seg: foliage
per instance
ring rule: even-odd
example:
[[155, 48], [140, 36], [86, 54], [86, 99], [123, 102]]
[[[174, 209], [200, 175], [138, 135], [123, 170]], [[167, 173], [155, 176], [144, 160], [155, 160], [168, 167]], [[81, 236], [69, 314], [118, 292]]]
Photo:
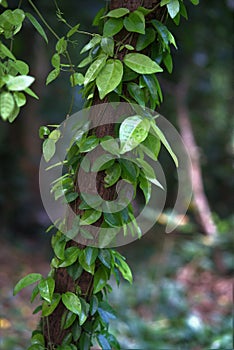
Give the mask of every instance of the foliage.
[[[43, 304], [35, 312], [40, 311], [43, 319], [51, 315], [61, 302], [67, 308], [61, 319], [61, 329], [69, 330], [58, 350], [89, 349], [93, 344], [95, 339], [103, 349], [119, 348], [117, 340], [109, 332], [109, 320], [115, 318], [115, 314], [104, 296], [112, 290], [108, 282], [112, 274], [119, 284], [119, 272], [127, 281], [132, 282], [132, 274], [123, 256], [114, 250], [105, 250], [105, 242], [100, 241], [100, 248], [69, 246], [68, 244], [77, 232], [86, 238], [91, 234], [83, 228], [96, 222], [102, 217], [104, 228], [123, 228], [126, 235], [129, 227], [132, 234], [142, 235], [140, 229], [137, 225], [131, 204], [116, 213], [106, 213], [99, 204], [93, 210], [75, 190], [76, 175], [84, 155], [100, 145], [106, 150], [106, 141], [111, 145], [108, 157], [100, 168], [100, 158], [92, 165], [92, 171], [106, 171], [105, 184], [107, 188], [117, 183], [119, 179], [132, 183], [136, 193], [137, 188], [143, 191], [146, 204], [150, 197], [151, 184], [160, 186], [153, 169], [147, 161], [146, 154], [156, 162], [161, 142], [178, 166], [177, 158], [162, 132], [157, 125], [155, 116], [145, 112], [145, 106], [154, 110], [162, 101], [162, 92], [155, 74], [163, 71], [162, 65], [170, 72], [172, 71], [171, 44], [176, 47], [175, 38], [163, 23], [163, 17], [159, 20], [150, 20], [146, 27], [147, 15], [156, 9], [149, 10], [141, 7], [130, 13], [127, 8], [121, 8], [105, 13], [94, 20], [103, 30], [102, 34], [85, 33], [92, 38], [80, 52], [87, 55], [76, 68], [72, 62], [69, 53], [69, 47], [75, 34], [83, 34], [78, 24], [72, 27], [68, 24], [61, 11], [57, 13], [58, 19], [69, 27], [66, 35], [59, 37], [49, 25], [31, 0], [30, 4], [42, 22], [56, 38], [55, 52], [51, 58], [52, 70], [47, 77], [46, 86], [55, 80], [62, 70], [67, 70], [70, 76], [71, 87], [82, 86], [82, 95], [87, 100], [86, 107], [93, 105], [97, 91], [101, 101], [116, 102], [124, 100], [132, 104], [137, 104], [136, 114], [125, 119], [120, 125], [119, 134], [120, 143], [113, 147], [114, 138], [98, 138], [95, 134], [91, 135], [84, 129], [80, 139], [75, 142], [68, 151], [67, 158], [64, 164], [67, 168], [67, 172], [55, 182], [52, 190], [56, 200], [65, 194], [67, 203], [72, 203], [80, 197], [80, 209], [85, 212], [81, 215], [77, 215], [75, 225], [68, 236], [64, 236], [59, 230], [52, 236], [52, 245], [55, 255], [51, 263], [52, 270], [46, 278], [34, 273], [27, 276], [18, 282], [14, 290], [15, 294], [28, 285], [37, 283], [32, 293], [31, 301], [39, 294]], [[17, 116], [21, 107], [26, 103], [24, 92], [37, 97], [29, 88], [35, 79], [28, 75], [29, 68], [27, 64], [16, 59], [12, 52], [12, 44], [8, 47], [1, 42], [0, 50], [1, 60], [1, 91], [0, 98], [2, 119], [12, 122]], [[1, 33], [7, 41], [13, 42], [13, 38], [19, 31], [25, 18], [29, 20], [42, 37], [48, 42], [47, 36], [41, 25], [33, 15], [20, 9], [12, 10], [6, 9], [1, 16], [3, 26]], [[39, 134], [43, 141], [43, 156], [48, 163], [56, 152], [56, 144], [60, 137], [60, 131], [46, 126], [41, 128]], [[77, 289], [60, 294], [55, 292], [55, 283], [54, 274], [57, 268], [67, 268], [68, 273], [76, 283]], [[168, 14], [179, 25], [180, 16], [187, 16], [186, 9], [182, 1], [169, 0], [161, 2], [160, 6], [165, 8], [164, 14]], [[53, 344], [45, 344], [42, 328], [32, 333], [32, 344], [28, 350], [53, 348]], [[93, 276], [92, 284], [84, 297], [79, 288], [79, 278], [84, 270]], [[121, 159], [120, 156], [132, 150], [136, 151], [136, 159]], [[114, 37], [124, 29], [127, 34], [119, 41]], [[155, 153], [154, 141], [158, 146]], [[118, 58], [122, 51], [123, 59]], [[146, 48], [149, 54], [143, 53]], [[83, 67], [87, 67], [83, 74]], [[5, 1], [2, 6], [7, 6]], [[143, 115], [137, 111], [143, 111]]]

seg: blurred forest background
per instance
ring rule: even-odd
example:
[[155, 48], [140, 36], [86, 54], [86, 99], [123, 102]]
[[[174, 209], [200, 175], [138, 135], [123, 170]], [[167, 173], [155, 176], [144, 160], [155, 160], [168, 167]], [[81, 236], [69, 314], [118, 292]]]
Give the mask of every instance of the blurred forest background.
[[[159, 112], [180, 130], [184, 113], [191, 124], [198, 151], [204, 188], [217, 231], [214, 237], [210, 234], [206, 235], [196, 203], [192, 203], [183, 224], [171, 235], [163, 233], [168, 214], [173, 207], [176, 191], [176, 175], [169, 157], [162, 154], [161, 163], [167, 176], [168, 190], [167, 206], [157, 225], [142, 239], [120, 249], [127, 258], [134, 273], [134, 282], [132, 286], [123, 283], [119, 289], [114, 285], [111, 301], [119, 316], [111, 326], [121, 344], [121, 349], [140, 349], [144, 350], [167, 349], [215, 349], [232, 350], [232, 294], [234, 217], [233, 212], [233, 163], [234, 141], [233, 96], [233, 22], [234, 0], [201, 1], [199, 6], [188, 5], [189, 22], [183, 19], [179, 27], [171, 26], [171, 30], [177, 39], [178, 51], [174, 50], [174, 69], [172, 75], [163, 74], [162, 85], [164, 96], [164, 102]], [[44, 232], [50, 224], [40, 200], [38, 181], [38, 167], [41, 155], [41, 142], [38, 136], [38, 126], [62, 122], [69, 108], [71, 93], [66, 75], [61, 74], [58, 81], [45, 88], [45, 80], [50, 69], [50, 59], [53, 53], [53, 46], [48, 47], [32, 28], [29, 22], [25, 22], [24, 28], [14, 43], [16, 56], [28, 62], [31, 67], [31, 74], [37, 78], [33, 88], [40, 97], [39, 101], [31, 100], [22, 110], [20, 117], [11, 125], [0, 121], [0, 239], [1, 249], [0, 262], [1, 266], [0, 279], [1, 295], [0, 318], [0, 344], [2, 350], [25, 350], [32, 329], [38, 323], [38, 316], [30, 315], [36, 306], [28, 303], [30, 291], [26, 290], [13, 298], [12, 289], [18, 279], [30, 272], [47, 273], [51, 256], [50, 235]], [[82, 30], [96, 31], [91, 22], [96, 13], [106, 2], [99, 0], [57, 2], [65, 17], [73, 26], [80, 21]], [[36, 3], [55, 31], [61, 34], [67, 29], [56, 19], [54, 1], [40, 0]], [[80, 35], [72, 52], [73, 62], [77, 65], [82, 59], [79, 53], [88, 38]], [[82, 100], [77, 90], [73, 112], [82, 109]], [[12, 8], [18, 6], [16, 1], [8, 1]]]

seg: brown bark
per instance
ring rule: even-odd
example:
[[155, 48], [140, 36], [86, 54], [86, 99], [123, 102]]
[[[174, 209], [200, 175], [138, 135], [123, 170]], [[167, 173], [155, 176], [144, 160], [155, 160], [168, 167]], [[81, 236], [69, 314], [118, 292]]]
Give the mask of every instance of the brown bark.
[[[55, 279], [56, 285], [55, 292], [60, 293], [68, 291], [74, 292], [77, 283], [81, 289], [82, 295], [88, 299], [90, 286], [92, 285], [93, 279], [92, 275], [84, 271], [76, 283], [71, 278], [68, 274], [66, 268], [58, 268], [55, 272]], [[52, 315], [49, 316], [48, 323], [44, 325], [44, 331], [46, 339], [46, 344], [50, 343], [54, 345], [60, 345], [64, 337], [70, 330], [61, 331], [61, 318], [65, 310], [65, 308], [61, 302]], [[112, 0], [110, 3], [110, 10], [121, 7], [125, 7], [132, 11], [136, 10], [140, 5], [150, 9], [154, 8], [156, 4], [160, 4], [160, 0], [144, 0], [146, 1], [138, 0]], [[107, 189], [104, 186], [104, 172], [99, 172], [97, 178], [97, 189], [102, 198], [108, 200], [113, 200], [115, 197], [115, 188], [112, 187]], [[96, 130], [96, 134], [98, 137], [102, 137], [106, 135], [114, 136], [114, 128], [113, 124], [100, 126]], [[154, 18], [162, 19], [162, 8], [159, 6], [154, 12]], [[85, 247], [73, 241], [68, 243], [73, 246], [77, 246], [81, 249]], [[104, 103], [107, 101], [100, 101], [96, 94], [94, 100], [94, 104]], [[123, 56], [123, 51], [119, 54]], [[119, 59], [123, 59], [120, 55]], [[123, 35], [123, 31], [120, 35]]]

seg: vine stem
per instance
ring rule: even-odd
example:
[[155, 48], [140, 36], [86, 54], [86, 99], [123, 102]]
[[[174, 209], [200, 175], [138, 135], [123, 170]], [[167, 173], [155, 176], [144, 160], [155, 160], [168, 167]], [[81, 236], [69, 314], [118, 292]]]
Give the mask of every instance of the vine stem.
[[54, 35], [57, 40], [61, 39], [60, 38], [48, 23], [44, 18], [36, 6], [33, 2], [32, 0], [28, 0], [29, 3], [37, 14], [42, 21], [50, 32]]

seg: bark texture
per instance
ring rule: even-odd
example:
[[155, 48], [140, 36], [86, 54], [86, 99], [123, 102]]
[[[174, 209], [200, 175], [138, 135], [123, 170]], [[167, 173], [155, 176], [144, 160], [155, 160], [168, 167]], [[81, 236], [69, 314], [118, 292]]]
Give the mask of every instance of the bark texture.
[[[55, 280], [56, 284], [55, 293], [63, 293], [67, 291], [74, 292], [78, 284], [82, 292], [82, 296], [88, 300], [91, 289], [92, 291], [93, 276], [87, 272], [84, 271], [77, 281], [73, 281], [71, 277], [68, 274], [66, 268], [58, 268], [55, 273]], [[61, 330], [61, 318], [65, 310], [66, 310], [61, 301], [59, 305], [49, 317], [47, 322], [44, 326], [44, 331], [46, 340], [46, 344], [61, 345], [62, 342], [67, 333], [69, 333], [70, 329], [65, 330]], [[132, 11], [136, 10], [140, 6], [151, 9], [158, 5], [153, 12], [148, 16], [160, 19], [165, 15], [165, 11], [160, 7], [160, 0], [144, 0], [146, 1], [139, 0], [113, 0], [110, 2], [109, 9], [112, 10], [121, 7], [125, 7]], [[104, 186], [104, 172], [99, 172], [97, 178], [97, 188], [100, 195], [105, 200], [111, 200], [115, 199], [115, 188], [111, 187], [107, 189]], [[106, 135], [114, 136], [114, 124], [104, 125], [97, 128], [95, 133], [98, 137], [102, 137]], [[107, 102], [104, 100], [101, 102], [96, 93], [94, 100], [94, 105]], [[68, 244], [82, 249], [86, 247], [73, 241]], [[118, 59], [122, 59], [125, 52], [122, 51], [119, 55]], [[118, 34], [117, 40], [124, 34], [124, 30]], [[101, 225], [101, 219], [97, 224]], [[79, 210], [75, 212], [79, 215]]]

